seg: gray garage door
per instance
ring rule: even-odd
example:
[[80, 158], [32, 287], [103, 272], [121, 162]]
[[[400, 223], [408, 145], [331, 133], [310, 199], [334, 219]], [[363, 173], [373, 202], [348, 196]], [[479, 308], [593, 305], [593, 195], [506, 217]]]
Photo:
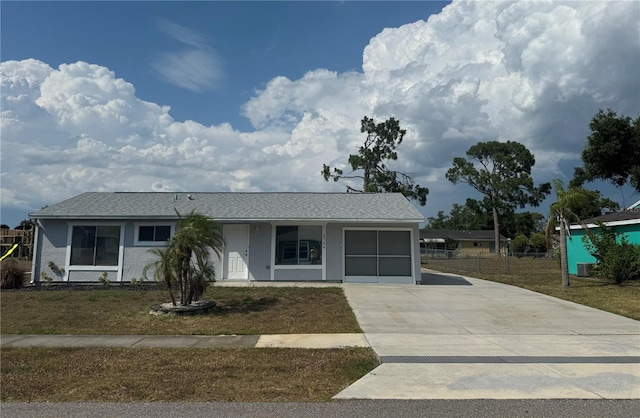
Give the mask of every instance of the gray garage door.
[[382, 230], [345, 230], [345, 282], [408, 282], [412, 282], [412, 260], [411, 255], [412, 251], [411, 235], [410, 231]]

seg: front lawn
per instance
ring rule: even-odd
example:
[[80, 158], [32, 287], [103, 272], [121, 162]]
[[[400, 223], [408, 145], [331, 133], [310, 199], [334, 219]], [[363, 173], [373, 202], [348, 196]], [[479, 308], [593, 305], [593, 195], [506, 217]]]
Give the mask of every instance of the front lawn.
[[3, 291], [0, 295], [0, 326], [3, 334], [64, 334], [87, 335], [211, 335], [234, 334], [336, 333], [362, 332], [347, 302], [342, 289], [337, 287], [320, 288], [268, 287], [251, 288], [243, 287], [213, 287], [208, 290], [203, 299], [212, 299], [219, 305], [207, 314], [192, 316], [157, 316], [148, 314], [152, 305], [170, 300], [167, 293], [161, 290], [114, 288], [95, 289]]
[[10, 348], [2, 351], [0, 383], [2, 401], [86, 402], [91, 401], [125, 402], [182, 401], [322, 401], [327, 400], [380, 364], [372, 349], [358, 348], [323, 350], [291, 349], [196, 349], [190, 348], [172, 349], [90, 348]]

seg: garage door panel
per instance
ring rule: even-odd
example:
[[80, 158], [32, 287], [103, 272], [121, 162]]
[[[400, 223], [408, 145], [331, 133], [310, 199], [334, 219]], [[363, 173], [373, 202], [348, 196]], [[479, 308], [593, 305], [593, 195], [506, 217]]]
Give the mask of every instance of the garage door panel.
[[374, 256], [370, 257], [349, 257], [347, 256], [345, 260], [345, 275], [350, 276], [377, 276], [377, 257]]
[[377, 255], [377, 231], [373, 230], [374, 231], [345, 231], [345, 255]]
[[411, 256], [411, 248], [410, 231], [379, 231], [378, 239], [379, 253], [381, 255], [400, 255]]
[[379, 257], [379, 276], [411, 276], [411, 257]]
[[348, 282], [356, 281], [361, 282], [398, 282], [398, 280], [413, 282], [413, 254], [412, 233], [408, 230], [394, 230], [390, 229], [372, 230], [346, 230], [344, 232], [344, 280]]

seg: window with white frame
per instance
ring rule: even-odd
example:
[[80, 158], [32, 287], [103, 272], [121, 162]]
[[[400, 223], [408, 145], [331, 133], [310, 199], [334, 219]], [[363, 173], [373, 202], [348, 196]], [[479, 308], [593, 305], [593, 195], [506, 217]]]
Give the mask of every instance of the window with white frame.
[[292, 225], [278, 225], [276, 228], [276, 246], [275, 265], [322, 265], [322, 259], [321, 252], [322, 244], [322, 226], [316, 225], [306, 225], [302, 226]]
[[106, 225], [102, 226], [90, 225], [75, 225], [72, 227], [71, 244], [70, 265], [89, 266], [117, 266], [119, 258], [121, 226], [115, 225]]
[[155, 246], [166, 245], [172, 234], [172, 226], [169, 224], [135, 224], [134, 245], [149, 246]]

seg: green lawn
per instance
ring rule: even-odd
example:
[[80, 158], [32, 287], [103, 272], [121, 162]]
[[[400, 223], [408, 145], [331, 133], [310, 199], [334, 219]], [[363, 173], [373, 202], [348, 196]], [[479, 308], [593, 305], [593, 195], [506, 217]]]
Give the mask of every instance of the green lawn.
[[159, 290], [128, 290], [124, 288], [111, 288], [83, 290], [2, 291], [0, 298], [0, 324], [3, 334], [94, 334], [133, 335], [137, 334], [178, 335], [264, 334], [362, 332], [347, 302], [342, 289], [337, 287], [320, 288], [268, 287], [253, 288], [217, 287], [213, 286], [203, 298], [213, 300], [219, 305], [207, 314], [193, 316], [149, 315], [150, 307], [156, 303], [169, 301], [167, 293]]

